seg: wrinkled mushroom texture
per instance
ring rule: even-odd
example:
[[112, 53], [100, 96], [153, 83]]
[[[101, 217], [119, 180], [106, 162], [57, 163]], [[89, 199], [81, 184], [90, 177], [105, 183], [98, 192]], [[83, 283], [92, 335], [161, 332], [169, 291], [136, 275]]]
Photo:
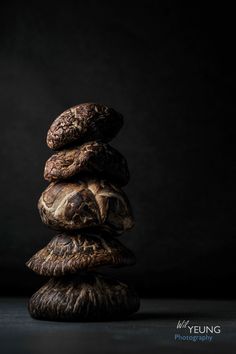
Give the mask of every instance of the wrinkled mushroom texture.
[[39, 210], [42, 221], [48, 226], [57, 230], [76, 230], [89, 227], [94, 227], [115, 233], [120, 234], [132, 228], [134, 224], [132, 213], [128, 200], [123, 191], [117, 187], [104, 180], [89, 180], [79, 180], [75, 183], [51, 183], [48, 187], [42, 194], [39, 200], [38, 205]]
[[83, 103], [68, 109], [56, 118], [49, 129], [47, 136], [47, 143], [49, 148], [56, 149], [60, 149], [65, 146], [69, 145], [73, 143], [81, 144], [88, 141], [95, 140], [100, 140], [106, 142], [110, 141], [118, 132], [121, 128], [123, 124], [123, 116], [111, 108], [101, 104], [93, 103]]
[[126, 317], [136, 312], [139, 308], [139, 299], [135, 291], [122, 282], [103, 276], [89, 273], [91, 274], [81, 275], [75, 278], [52, 278], [32, 296], [29, 302], [29, 311], [32, 317], [39, 319], [61, 321], [100, 321], [112, 319], [118, 319]]
[[44, 178], [50, 182], [54, 181], [67, 179], [79, 174], [92, 174], [107, 178], [109, 180], [114, 181], [117, 185], [123, 186], [127, 184], [129, 180], [129, 172], [126, 159], [115, 149], [110, 146], [110, 145], [94, 141], [92, 142], [86, 143], [81, 146], [60, 151], [50, 157], [46, 163], [44, 173]]
[[75, 273], [79, 271], [93, 268], [104, 265], [121, 266], [131, 265], [135, 263], [135, 258], [132, 252], [125, 247], [120, 242], [109, 235], [83, 234], [73, 235], [61, 234], [55, 236], [44, 248], [39, 251], [27, 262], [27, 266], [35, 272], [44, 276], [61, 276], [68, 273]]

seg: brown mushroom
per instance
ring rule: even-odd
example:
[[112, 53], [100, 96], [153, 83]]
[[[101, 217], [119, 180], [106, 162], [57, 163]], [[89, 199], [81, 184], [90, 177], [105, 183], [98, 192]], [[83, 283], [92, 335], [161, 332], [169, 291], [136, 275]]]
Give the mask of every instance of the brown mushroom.
[[97, 321], [112, 320], [124, 318], [132, 314], [138, 310], [140, 305], [138, 296], [133, 290], [125, 284], [121, 282], [108, 277], [103, 276], [93, 273], [83, 274], [76, 277], [52, 278], [32, 296], [29, 302], [29, 312], [33, 318], [58, 321]]
[[51, 183], [48, 187], [42, 194], [39, 200], [38, 205], [39, 210], [42, 221], [47, 225], [57, 230], [77, 230], [82, 228], [93, 227], [100, 229], [107, 230], [116, 234], [120, 234], [132, 228], [134, 224], [132, 213], [127, 197], [122, 190], [104, 180], [99, 180], [83, 179], [73, 183]]
[[73, 274], [81, 270], [89, 270], [96, 267], [105, 265], [120, 266], [125, 266], [135, 264], [135, 257], [131, 251], [129, 250], [116, 239], [108, 235], [101, 235], [89, 233], [81, 233], [76, 235], [61, 234], [56, 236], [42, 249], [35, 254], [26, 264], [30, 269], [39, 274], [45, 276], [62, 276], [69, 273]]
[[74, 143], [81, 144], [87, 141], [96, 140], [100, 140], [106, 142], [110, 141], [118, 132], [121, 128], [123, 124], [123, 117], [113, 109], [101, 104], [93, 103], [84, 103], [68, 109], [56, 118], [49, 129], [47, 136], [47, 144], [50, 149], [59, 149], [67, 145]]
[[67, 179], [73, 177], [74, 175], [89, 174], [107, 178], [117, 184], [123, 186], [127, 184], [129, 180], [129, 172], [126, 160], [118, 151], [110, 146], [110, 145], [94, 141], [92, 142], [86, 143], [81, 146], [60, 151], [50, 157], [46, 163], [44, 173], [44, 178], [50, 182]]

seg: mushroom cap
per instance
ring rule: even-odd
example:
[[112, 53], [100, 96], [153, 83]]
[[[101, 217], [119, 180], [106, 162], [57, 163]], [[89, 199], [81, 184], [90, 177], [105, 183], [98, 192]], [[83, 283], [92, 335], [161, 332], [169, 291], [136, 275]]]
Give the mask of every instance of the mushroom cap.
[[29, 302], [29, 311], [32, 317], [38, 319], [60, 321], [99, 321], [120, 319], [129, 316], [138, 310], [140, 305], [139, 298], [133, 289], [121, 282], [108, 277], [103, 276], [93, 273], [88, 273], [76, 277], [52, 278], [33, 295]]
[[122, 266], [131, 265], [135, 263], [135, 257], [131, 251], [129, 250], [116, 239], [108, 235], [100, 235], [88, 233], [82, 233], [75, 235], [61, 234], [56, 236], [42, 249], [35, 254], [26, 264], [30, 269], [39, 274], [45, 276], [62, 276], [66, 274], [75, 273], [81, 270], [88, 270], [96, 267], [105, 265]]
[[38, 205], [39, 212], [42, 220], [46, 225], [57, 230], [75, 230], [94, 227], [112, 232], [115, 234], [120, 234], [134, 226], [134, 222], [130, 205], [126, 196], [122, 190], [115, 186], [104, 180], [82, 179], [72, 183], [60, 182], [52, 182], [42, 194], [39, 200]]
[[126, 185], [129, 180], [129, 172], [126, 159], [115, 149], [109, 145], [101, 142], [93, 141], [77, 147], [62, 150], [51, 156], [46, 163], [44, 173], [44, 178], [50, 182], [67, 179], [79, 174], [91, 174], [99, 176], [115, 182], [116, 183], [121, 186]]
[[81, 144], [87, 141], [96, 140], [100, 140], [106, 142], [110, 141], [118, 132], [121, 128], [123, 124], [123, 116], [111, 108], [101, 104], [95, 103], [83, 103], [68, 109], [58, 116], [51, 125], [47, 134], [47, 144], [50, 149], [60, 149], [65, 146], [70, 145], [73, 143]]

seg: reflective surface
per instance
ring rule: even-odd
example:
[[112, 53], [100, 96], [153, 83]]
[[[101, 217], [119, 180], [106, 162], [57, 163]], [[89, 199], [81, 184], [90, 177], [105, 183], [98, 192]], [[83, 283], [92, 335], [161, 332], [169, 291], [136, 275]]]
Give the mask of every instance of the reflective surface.
[[[236, 303], [232, 301], [174, 300], [142, 300], [141, 311], [127, 321], [96, 323], [62, 323], [32, 320], [27, 312], [27, 298], [1, 298], [0, 303], [0, 353], [19, 354], [19, 353], [30, 354], [56, 353], [61, 354], [100, 354], [133, 353], [137, 354], [162, 353], [212, 353], [236, 353]], [[185, 337], [186, 329], [175, 329], [179, 320], [190, 320], [189, 325], [201, 326], [202, 332], [207, 325], [210, 329], [220, 326], [221, 333], [207, 334], [212, 337], [211, 342], [176, 340], [174, 336], [178, 333]]]

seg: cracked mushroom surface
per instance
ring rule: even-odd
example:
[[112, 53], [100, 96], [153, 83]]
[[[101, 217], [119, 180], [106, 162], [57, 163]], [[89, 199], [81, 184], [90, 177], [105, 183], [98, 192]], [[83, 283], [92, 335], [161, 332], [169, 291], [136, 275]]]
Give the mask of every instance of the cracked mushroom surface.
[[57, 230], [75, 230], [94, 227], [98, 230], [105, 230], [118, 235], [130, 229], [134, 226], [134, 220], [129, 202], [123, 191], [119, 188], [104, 180], [88, 179], [84, 179], [73, 183], [59, 182], [52, 182], [41, 195], [38, 204], [39, 213], [43, 222], [50, 227]]
[[51, 156], [46, 162], [44, 172], [44, 178], [49, 182], [67, 179], [79, 174], [93, 174], [103, 178], [107, 178], [118, 185], [123, 186], [127, 184], [129, 180], [129, 172], [126, 159], [115, 149], [109, 145], [100, 142], [92, 141], [77, 147], [62, 150]]
[[87, 141], [98, 140], [105, 142], [109, 141], [116, 135], [123, 125], [123, 119], [122, 115], [113, 109], [101, 104], [95, 103], [83, 103], [68, 109], [58, 116], [51, 125], [47, 134], [47, 144], [50, 149], [60, 149], [63, 147], [74, 143], [81, 144]]
[[52, 278], [33, 295], [30, 300], [28, 305], [30, 313], [33, 318], [58, 321], [97, 321], [112, 320], [124, 318], [136, 312], [139, 308], [140, 304], [138, 296], [134, 290], [124, 283], [102, 275], [93, 273], [82, 275], [76, 277], [59, 278]]
[[66, 274], [72, 274], [82, 270], [89, 270], [96, 267], [105, 265], [116, 266], [124, 266], [133, 265], [135, 262], [135, 257], [131, 251], [114, 238], [109, 235], [101, 235], [89, 233], [81, 233], [76, 235], [71, 235], [63, 234], [57, 235], [42, 249], [35, 254], [26, 264], [30, 269], [39, 274], [45, 276], [62, 276]]

